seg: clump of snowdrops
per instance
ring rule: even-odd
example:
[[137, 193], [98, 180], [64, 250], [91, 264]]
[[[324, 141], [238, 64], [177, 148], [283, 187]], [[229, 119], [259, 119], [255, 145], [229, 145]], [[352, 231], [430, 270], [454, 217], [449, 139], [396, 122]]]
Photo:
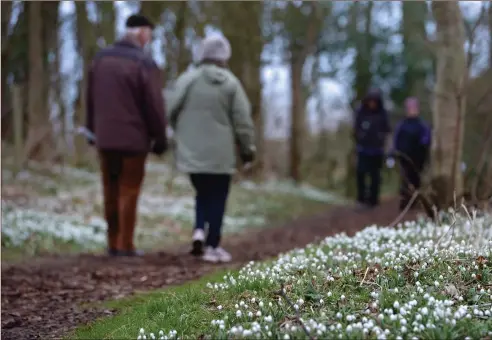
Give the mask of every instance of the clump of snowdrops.
[[[370, 339], [483, 338], [492, 335], [492, 214], [477, 216], [466, 211], [463, 215], [451, 210], [435, 222], [420, 220], [401, 224], [394, 228], [370, 226], [352, 237], [342, 234], [327, 238], [318, 244], [309, 245], [303, 249], [295, 249], [268, 263], [249, 263], [238, 272], [226, 275], [221, 282], [207, 284], [210, 295], [214, 297], [214, 303], [210, 310], [213, 317], [208, 328], [199, 330], [207, 338], [261, 339], [266, 338], [291, 339], [295, 338]], [[177, 329], [164, 333], [146, 335], [145, 330], [140, 330], [139, 339], [171, 339], [188, 337]]]

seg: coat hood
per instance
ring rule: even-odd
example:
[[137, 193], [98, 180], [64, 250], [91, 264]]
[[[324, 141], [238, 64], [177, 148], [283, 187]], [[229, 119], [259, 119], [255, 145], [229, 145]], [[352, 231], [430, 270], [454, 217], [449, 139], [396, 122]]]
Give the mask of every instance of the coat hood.
[[365, 110], [369, 110], [368, 109], [367, 105], [368, 101], [373, 100], [377, 102], [379, 109], [376, 111], [385, 111], [384, 102], [383, 100], [381, 91], [378, 89], [370, 89], [362, 101], [361, 109]]
[[219, 85], [224, 83], [229, 77], [228, 78], [227, 70], [222, 68], [215, 65], [204, 65], [203, 68], [203, 75], [206, 81], [211, 84], [214, 85]]

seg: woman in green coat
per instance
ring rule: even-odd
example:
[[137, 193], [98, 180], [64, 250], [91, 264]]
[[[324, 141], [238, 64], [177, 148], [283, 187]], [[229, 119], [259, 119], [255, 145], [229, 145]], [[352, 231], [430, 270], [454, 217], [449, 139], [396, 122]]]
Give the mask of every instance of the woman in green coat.
[[[236, 145], [239, 145], [239, 156], [244, 164], [252, 162], [255, 156], [254, 127], [251, 115], [251, 106], [244, 90], [239, 81], [227, 68], [227, 63], [231, 56], [231, 48], [227, 39], [219, 34], [203, 39], [198, 54], [198, 67], [188, 70], [178, 78], [168, 101], [168, 113], [170, 125], [173, 129], [176, 143], [176, 161], [178, 170], [188, 174], [196, 192], [195, 213], [195, 227], [192, 240], [192, 255], [201, 256], [207, 262], [229, 262], [232, 256], [220, 246], [222, 224], [232, 176], [236, 169]], [[206, 224], [209, 232], [205, 233]]]

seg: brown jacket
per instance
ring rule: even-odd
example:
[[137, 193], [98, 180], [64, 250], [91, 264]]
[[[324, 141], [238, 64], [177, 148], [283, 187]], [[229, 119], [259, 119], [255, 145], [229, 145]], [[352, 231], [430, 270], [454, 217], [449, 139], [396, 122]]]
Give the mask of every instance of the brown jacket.
[[127, 40], [121, 40], [97, 53], [92, 63], [88, 76], [87, 99], [87, 128], [96, 135], [96, 148], [103, 150], [127, 151], [132, 152], [150, 152], [151, 142], [155, 140], [162, 140], [166, 138], [166, 125], [160, 71], [152, 59], [144, 53], [142, 49]]

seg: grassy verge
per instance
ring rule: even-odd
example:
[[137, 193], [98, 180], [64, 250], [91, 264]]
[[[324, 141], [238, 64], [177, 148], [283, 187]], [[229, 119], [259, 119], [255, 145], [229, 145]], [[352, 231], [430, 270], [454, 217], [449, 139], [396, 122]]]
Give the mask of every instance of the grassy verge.
[[217, 275], [202, 281], [113, 304], [122, 310], [119, 315], [80, 329], [75, 333], [74, 338], [85, 339], [106, 339], [129, 338], [151, 339], [200, 338], [218, 339], [243, 338], [289, 338], [372, 339], [437, 339], [485, 338], [492, 336], [492, 268], [492, 215], [472, 219], [452, 213], [438, 225], [424, 221], [408, 223], [395, 229], [369, 227], [351, 238], [343, 235], [327, 238], [319, 244], [290, 252], [269, 263], [250, 263], [237, 272]]
[[[89, 169], [65, 167], [30, 163], [28, 168], [14, 178], [7, 164], [2, 164], [2, 259], [10, 262], [28, 257], [54, 253], [73, 253], [83, 251], [100, 251], [105, 247], [106, 225], [102, 217], [102, 199], [99, 173]], [[137, 245], [146, 250], [151, 250], [188, 242], [194, 218], [194, 192], [187, 178], [181, 175], [174, 176], [169, 166], [164, 163], [149, 162], [143, 190], [139, 203], [139, 221], [136, 237]], [[271, 224], [287, 220], [324, 209], [327, 205], [343, 202], [337, 197], [313, 188], [304, 186], [297, 188], [289, 183], [271, 182], [258, 184], [247, 182], [233, 184], [224, 223], [224, 233], [229, 234], [240, 233], [250, 228], [262, 228]]]

